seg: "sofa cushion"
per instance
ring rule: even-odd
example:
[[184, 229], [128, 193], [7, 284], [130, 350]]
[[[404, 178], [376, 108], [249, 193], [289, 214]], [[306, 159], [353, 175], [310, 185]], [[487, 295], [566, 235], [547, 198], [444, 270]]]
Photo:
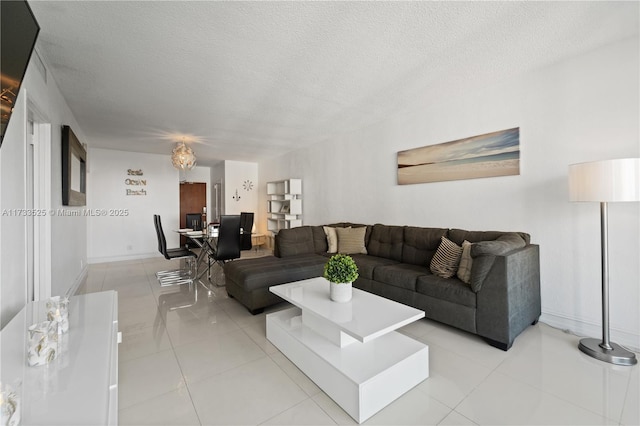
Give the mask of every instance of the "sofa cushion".
[[464, 240], [462, 244], [462, 253], [459, 266], [456, 275], [460, 280], [466, 284], [470, 284], [471, 276], [472, 264], [471, 249], [472, 245], [468, 240]]
[[416, 292], [442, 300], [461, 305], [476, 308], [476, 294], [471, 290], [469, 286], [465, 284], [457, 278], [444, 278], [430, 274], [417, 277], [416, 285]]
[[372, 229], [371, 234], [367, 248], [368, 254], [378, 257], [390, 259], [399, 262], [402, 260], [402, 256], [404, 229], [400, 226], [391, 226], [379, 224], [375, 224]]
[[417, 278], [423, 275], [430, 274], [425, 266], [414, 265], [403, 263], [376, 267], [373, 274], [373, 279], [378, 282], [396, 287], [404, 288], [408, 290], [415, 291]]
[[358, 228], [362, 227], [366, 228], [365, 239], [365, 247], [367, 246], [369, 241], [371, 232], [372, 226], [368, 225], [348, 222], [340, 222], [336, 223], [325, 225], [326, 226], [337, 228]]
[[368, 255], [358, 254], [350, 255], [356, 263], [360, 277], [368, 279], [373, 280], [374, 271], [377, 267], [399, 263], [399, 262], [389, 259]]
[[328, 249], [328, 244], [324, 230], [322, 226], [313, 226], [311, 227], [313, 235], [314, 250], [316, 254], [326, 253]]
[[326, 241], [328, 247], [326, 251], [328, 253], [337, 253], [338, 247], [338, 243], [336, 230], [334, 227], [324, 226], [323, 229], [326, 236]]
[[402, 254], [402, 262], [415, 265], [429, 265], [441, 241], [441, 237], [447, 235], [448, 230], [441, 228], [425, 228], [405, 226], [403, 230], [404, 232]]
[[281, 230], [276, 237], [278, 241], [279, 255], [281, 258], [302, 254], [310, 254], [315, 253], [315, 249], [313, 236], [313, 232], [310, 226], [303, 226], [295, 228], [283, 230]]
[[352, 228], [335, 228], [337, 239], [337, 252], [343, 254], [367, 254], [367, 250], [365, 246], [365, 238], [366, 228], [362, 227], [356, 228]]
[[301, 255], [293, 255], [286, 258], [280, 258], [272, 256], [267, 256], [258, 258], [238, 260], [226, 263], [224, 267], [224, 272], [227, 278], [243, 288], [246, 292], [275, 285], [321, 276], [327, 259], [316, 254], [303, 254]]
[[430, 263], [430, 272], [443, 278], [452, 278], [457, 272], [463, 248], [448, 240], [445, 236], [441, 237], [441, 242], [437, 250]]

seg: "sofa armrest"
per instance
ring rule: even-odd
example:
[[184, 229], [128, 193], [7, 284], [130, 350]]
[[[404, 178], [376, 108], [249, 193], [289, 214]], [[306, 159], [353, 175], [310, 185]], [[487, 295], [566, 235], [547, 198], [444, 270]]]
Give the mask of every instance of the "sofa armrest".
[[495, 260], [496, 256], [504, 255], [526, 246], [527, 244], [521, 234], [517, 233], [506, 233], [494, 240], [488, 241], [483, 241], [472, 244], [471, 249], [471, 255], [473, 259], [470, 284], [473, 291], [476, 292], [480, 291], [488, 273], [491, 269]]
[[496, 255], [482, 285], [481, 290], [476, 293], [477, 299], [476, 324], [477, 334], [487, 339], [493, 344], [505, 350], [510, 348], [516, 336], [531, 324], [537, 321], [541, 313], [540, 278], [539, 245], [531, 244], [522, 248], [511, 251], [503, 255]]

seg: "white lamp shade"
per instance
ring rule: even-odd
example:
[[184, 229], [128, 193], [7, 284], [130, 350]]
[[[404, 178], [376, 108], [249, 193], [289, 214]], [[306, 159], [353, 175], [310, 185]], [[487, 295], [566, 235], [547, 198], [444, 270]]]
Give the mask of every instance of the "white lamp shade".
[[640, 158], [606, 160], [569, 165], [569, 189], [571, 201], [604, 202], [615, 202], [640, 201]]

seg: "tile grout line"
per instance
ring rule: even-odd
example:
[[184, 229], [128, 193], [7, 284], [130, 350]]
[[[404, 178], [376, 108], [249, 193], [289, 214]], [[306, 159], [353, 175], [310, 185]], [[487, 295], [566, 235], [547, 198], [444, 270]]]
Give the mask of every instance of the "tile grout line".
[[[180, 371], [180, 374], [182, 378], [182, 381], [189, 397], [189, 400], [193, 409], [199, 424], [202, 425], [202, 420], [201, 422], [200, 416], [193, 400], [192, 394], [187, 381], [182, 367], [176, 353], [175, 348], [166, 324], [166, 319], [162, 315], [159, 304], [159, 301], [153, 291], [153, 286], [151, 278], [145, 268], [146, 275], [147, 279], [147, 283], [156, 303], [156, 307], [166, 333], [170, 344], [170, 349], [173, 355], [175, 361]], [[152, 272], [153, 276], [155, 277], [155, 272]]]
[[181, 365], [174, 348], [173, 349], [173, 345], [171, 349], [174, 356], [174, 358], [180, 370], [180, 373], [187, 392], [189, 396], [190, 401], [199, 424], [202, 425], [202, 421], [199, 414], [192, 396], [191, 390], [185, 376]]

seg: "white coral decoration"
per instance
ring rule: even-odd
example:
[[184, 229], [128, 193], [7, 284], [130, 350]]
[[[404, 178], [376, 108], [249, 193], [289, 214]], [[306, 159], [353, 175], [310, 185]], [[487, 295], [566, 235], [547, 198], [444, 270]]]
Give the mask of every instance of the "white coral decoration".
[[20, 399], [18, 393], [11, 386], [0, 384], [0, 425], [5, 426], [18, 426], [20, 422], [21, 411], [20, 408]]

